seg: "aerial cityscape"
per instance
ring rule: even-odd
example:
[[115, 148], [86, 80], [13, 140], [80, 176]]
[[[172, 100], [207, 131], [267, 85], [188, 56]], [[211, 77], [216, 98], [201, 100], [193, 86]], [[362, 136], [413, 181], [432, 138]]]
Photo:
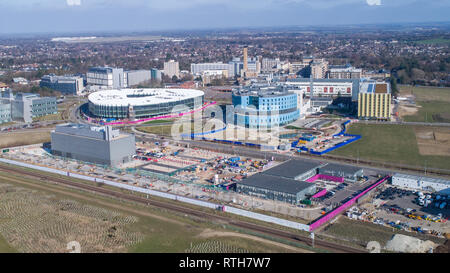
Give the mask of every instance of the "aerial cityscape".
[[[348, 7], [326, 1], [281, 1], [273, 13], [282, 23], [242, 20], [222, 21], [236, 7], [237, 1], [183, 4], [176, 0], [157, 5], [156, 11], [176, 16], [203, 8], [208, 15], [223, 6], [223, 13], [217, 13], [218, 22], [200, 27], [205, 17], [180, 26], [156, 24], [154, 29], [126, 15], [133, 22], [118, 24], [109, 21], [109, 30], [100, 25], [90, 29], [86, 22], [80, 23], [78, 32], [68, 20], [55, 27], [46, 23], [45, 13], [57, 10], [71, 18], [86, 18], [95, 11], [97, 1], [67, 0], [50, 7], [53, 1], [35, 1], [40, 6], [32, 7], [23, 1], [0, 4], [2, 8], [14, 14], [21, 8], [26, 16], [35, 8], [34, 18], [43, 18], [28, 30], [5, 18], [0, 29], [0, 253], [183, 253], [189, 259], [176, 264], [181, 268], [215, 268], [208, 260], [187, 261], [196, 253], [246, 254], [255, 253], [449, 253], [450, 241], [450, 21], [435, 10], [450, 10], [450, 2], [432, 3], [416, 21], [401, 12], [397, 20], [365, 20], [360, 13], [353, 19], [327, 19], [321, 24], [312, 19], [296, 22], [281, 18], [286, 9], [304, 5], [317, 16]], [[355, 11], [382, 14], [391, 4], [379, 0], [353, 1]], [[241, 15], [255, 16], [250, 6], [266, 14], [273, 3], [249, 1], [242, 5]], [[137, 14], [143, 14], [148, 7], [135, 0], [123, 12], [143, 8]], [[410, 1], [400, 1], [403, 9], [415, 15], [417, 7]], [[113, 14], [123, 6], [119, 1], [112, 1], [107, 8]], [[231, 258], [223, 258], [220, 267], [235, 267]], [[99, 24], [99, 17], [90, 23]]]

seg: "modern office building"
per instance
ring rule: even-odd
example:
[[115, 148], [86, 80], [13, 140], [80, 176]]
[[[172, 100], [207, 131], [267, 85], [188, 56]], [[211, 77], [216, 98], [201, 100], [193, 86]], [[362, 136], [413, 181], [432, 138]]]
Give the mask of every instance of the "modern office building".
[[151, 71], [149, 70], [134, 70], [130, 71], [125, 71], [124, 74], [125, 82], [127, 84], [123, 87], [132, 87], [138, 85], [142, 83], [151, 81], [152, 77], [151, 76]]
[[116, 166], [131, 161], [132, 157], [135, 153], [135, 135], [121, 133], [118, 129], [113, 129], [111, 126], [97, 127], [81, 124], [65, 124], [63, 125], [57, 125], [54, 131], [51, 132], [51, 150], [54, 155], [92, 163], [112, 166]]
[[322, 79], [300, 78], [296, 78], [294, 79], [289, 79], [284, 83], [287, 85], [293, 85], [299, 87], [303, 91], [306, 96], [311, 97], [336, 97], [340, 96], [345, 97], [351, 97], [353, 102], [357, 100], [360, 87], [360, 79]]
[[117, 89], [126, 87], [126, 82], [123, 69], [122, 68], [100, 67], [93, 67], [88, 70], [86, 75], [87, 79], [87, 85], [98, 86], [105, 89], [109, 89], [113, 88]]
[[84, 89], [83, 78], [78, 76], [57, 76], [53, 74], [49, 74], [51, 75], [46, 75], [42, 77], [40, 83], [40, 87], [46, 87], [50, 89], [56, 90], [60, 92], [65, 95], [77, 95], [81, 94], [82, 90]]
[[420, 190], [440, 192], [443, 192], [450, 195], [450, 181], [448, 180], [428, 177], [418, 176], [406, 174], [396, 173], [392, 178], [392, 184], [396, 186], [403, 187]]
[[6, 101], [0, 100], [0, 124], [13, 121], [12, 120], [11, 113], [11, 105], [9, 101]]
[[180, 74], [179, 63], [173, 60], [168, 61], [170, 62], [164, 62], [164, 74], [171, 78], [174, 76], [175, 76], [178, 78], [180, 78]]
[[156, 81], [161, 81], [162, 79], [162, 75], [161, 71], [155, 68], [153, 68], [150, 70], [151, 74], [151, 80]]
[[29, 123], [33, 121], [33, 118], [44, 116], [57, 113], [57, 106], [56, 97], [42, 97], [38, 94], [28, 93], [19, 93], [14, 96], [12, 91], [6, 91], [2, 93], [2, 97], [1, 101], [5, 104], [9, 104], [11, 108], [11, 119], [17, 121], [21, 121]]
[[262, 58], [261, 67], [261, 72], [264, 73], [276, 72], [277, 71], [280, 69], [281, 62], [279, 58], [271, 59], [273, 58]]
[[175, 106], [181, 107], [182, 106], [190, 110], [197, 109], [203, 105], [204, 95], [203, 91], [191, 89], [136, 89], [106, 90], [93, 93], [88, 96], [89, 113], [94, 117], [120, 119], [133, 119], [145, 118], [164, 115], [173, 113], [173, 111], [177, 111]]
[[248, 58], [247, 56], [247, 68], [245, 71], [244, 66], [244, 61], [243, 61], [239, 58], [233, 58], [233, 60], [228, 63], [230, 66], [228, 75], [231, 77], [244, 77], [246, 72], [250, 76], [257, 76], [261, 71], [261, 63], [258, 58]]
[[300, 202], [316, 192], [316, 188], [315, 184], [297, 180], [269, 175], [262, 173], [258, 173], [247, 178], [237, 183], [236, 188], [237, 192], [261, 198], [273, 200], [295, 204], [299, 204]]
[[390, 120], [391, 116], [391, 99], [390, 84], [385, 82], [363, 81], [361, 84], [360, 91], [358, 97], [358, 118], [363, 119]]
[[218, 63], [205, 63], [191, 64], [191, 72], [194, 76], [201, 75], [206, 71], [221, 71], [225, 70], [227, 71], [231, 70], [231, 64], [227, 64], [220, 62], [216, 62]]
[[294, 93], [281, 86], [247, 86], [249, 87], [240, 88], [234, 91], [232, 97], [232, 102], [234, 107], [233, 124], [248, 128], [268, 128], [277, 127], [294, 121], [299, 118], [299, 114], [297, 98], [297, 94]]
[[307, 67], [309, 67], [310, 63], [312, 60], [313, 59], [305, 58], [302, 61], [298, 62], [291, 62], [289, 65], [289, 72], [291, 73], [295, 73], [295, 74], [299, 72]]
[[362, 69], [355, 68], [349, 65], [343, 65], [341, 66], [330, 66], [329, 69], [328, 74], [328, 78], [335, 79], [360, 79], [362, 75]]

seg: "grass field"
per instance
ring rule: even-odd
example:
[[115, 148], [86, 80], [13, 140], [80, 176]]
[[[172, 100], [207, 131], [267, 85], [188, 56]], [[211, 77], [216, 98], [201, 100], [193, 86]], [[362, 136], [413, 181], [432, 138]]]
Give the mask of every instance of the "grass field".
[[[190, 130], [190, 132], [188, 128], [187, 132], [185, 132], [185, 127], [189, 128], [189, 122], [188, 124], [184, 123], [182, 126], [181, 123], [176, 123], [169, 125], [150, 126], [148, 127], [138, 127], [137, 130], [147, 133], [155, 134], [159, 135], [168, 136], [183, 134], [196, 133], [202, 132], [202, 130], [201, 123], [197, 122], [198, 123], [191, 123]], [[174, 130], [175, 130], [173, 134], [172, 129], [173, 126], [176, 126]], [[213, 131], [216, 128], [212, 128]]]
[[42, 121], [48, 121], [59, 120], [63, 120], [62, 113], [63, 113], [62, 111], [58, 111], [58, 113], [54, 114], [52, 114], [44, 116], [33, 118], [33, 122]]
[[413, 122], [450, 122], [450, 88], [422, 87], [400, 86], [400, 95], [414, 95], [416, 98], [416, 103], [419, 107], [417, 113], [413, 115], [408, 115], [403, 117], [404, 121]]
[[450, 44], [450, 39], [440, 38], [436, 38], [434, 39], [422, 40], [416, 41], [416, 43], [421, 44]]
[[[0, 189], [5, 200], [0, 205], [0, 209], [6, 217], [0, 220], [0, 252], [64, 252], [68, 240], [82, 241], [82, 251], [97, 252], [181, 252], [281, 252], [302, 251], [302, 249], [287, 246], [260, 238], [227, 230], [205, 219], [193, 218], [155, 208], [135, 204], [119, 202], [113, 199], [59, 186], [35, 181], [30, 178], [18, 177], [5, 173], [0, 173]], [[3, 239], [2, 235], [8, 236]]]
[[1, 234], [0, 235], [0, 253], [13, 253], [18, 252], [8, 244]]
[[157, 119], [159, 120], [154, 120], [143, 123], [144, 124], [153, 124], [166, 123], [173, 122], [176, 120], [172, 119]]
[[46, 132], [42, 132], [24, 131], [25, 132], [20, 132], [4, 133], [0, 134], [0, 148], [17, 146], [28, 145], [46, 142], [50, 142], [50, 131]]
[[352, 124], [348, 131], [349, 134], [358, 134], [363, 135], [361, 139], [348, 145], [331, 152], [330, 154], [363, 159], [381, 162], [388, 162], [421, 167], [427, 166], [428, 168], [449, 169], [450, 163], [450, 156], [426, 156], [420, 155], [416, 137], [413, 126], [394, 125], [384, 124], [357, 124]]

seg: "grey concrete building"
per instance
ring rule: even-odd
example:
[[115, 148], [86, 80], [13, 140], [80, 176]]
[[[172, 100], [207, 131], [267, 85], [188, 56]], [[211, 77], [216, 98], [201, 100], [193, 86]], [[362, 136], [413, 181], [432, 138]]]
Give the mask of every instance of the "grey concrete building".
[[71, 158], [77, 160], [98, 164], [114, 166], [117, 166], [123, 163], [131, 161], [132, 157], [135, 153], [135, 135], [121, 133], [118, 129], [113, 129], [111, 126], [97, 127], [81, 124], [64, 124], [56, 126], [55, 130], [51, 134], [51, 146], [52, 154], [59, 156]]
[[356, 182], [359, 178], [363, 176], [363, 169], [359, 167], [355, 166], [346, 165], [333, 163], [329, 163], [324, 166], [318, 169], [318, 173], [321, 174], [338, 177], [343, 177], [345, 182], [346, 181], [351, 182]]
[[316, 192], [316, 188], [315, 184], [288, 178], [286, 178], [270, 175], [263, 173], [258, 173], [247, 178], [238, 183], [237, 182], [236, 192], [242, 193], [261, 198], [275, 200], [294, 204], [298, 204], [298, 203]]
[[315, 162], [303, 160], [292, 159], [282, 163], [277, 166], [273, 167], [264, 172], [264, 174], [269, 175], [297, 180], [303, 181], [317, 174], [318, 168], [324, 165]]
[[149, 70], [133, 70], [131, 71], [125, 71], [124, 74], [126, 85], [128, 87], [132, 87], [151, 80], [151, 71]]
[[99, 67], [93, 67], [88, 70], [86, 76], [88, 85], [98, 86], [106, 88], [114, 88], [116, 89], [126, 87], [126, 83], [123, 68]]

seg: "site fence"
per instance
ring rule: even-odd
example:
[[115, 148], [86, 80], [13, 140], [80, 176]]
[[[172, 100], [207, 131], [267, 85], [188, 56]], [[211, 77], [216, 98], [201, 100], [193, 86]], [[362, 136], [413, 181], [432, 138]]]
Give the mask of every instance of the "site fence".
[[169, 199], [212, 209], [224, 211], [233, 214], [246, 217], [253, 219], [271, 223], [299, 230], [309, 231], [310, 227], [307, 225], [279, 218], [258, 213], [251, 212], [244, 210], [232, 207], [194, 199], [158, 191], [134, 186], [107, 180], [59, 170], [30, 164], [7, 159], [0, 158], [0, 162], [18, 166], [37, 170], [71, 177], [94, 182], [103, 183], [107, 185], [132, 191], [150, 195]]
[[357, 202], [357, 200], [366, 194], [379, 185], [387, 180], [390, 176], [386, 176], [373, 184], [351, 199], [340, 206], [321, 217], [310, 224], [310, 230], [311, 232], [318, 228], [335, 217], [342, 212], [347, 209], [355, 203]]

